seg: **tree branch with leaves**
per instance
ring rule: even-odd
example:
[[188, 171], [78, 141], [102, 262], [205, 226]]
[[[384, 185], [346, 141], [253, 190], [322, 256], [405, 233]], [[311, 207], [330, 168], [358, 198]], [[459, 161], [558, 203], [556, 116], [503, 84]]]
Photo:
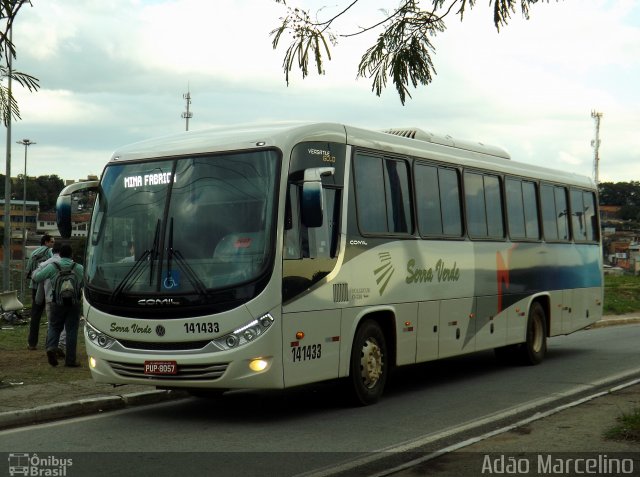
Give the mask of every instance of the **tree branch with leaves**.
[[[39, 88], [39, 80], [33, 76], [23, 72], [18, 71], [14, 71], [11, 67], [12, 60], [16, 58], [16, 48], [12, 41], [12, 37], [11, 32], [15, 18], [22, 7], [26, 4], [31, 5], [30, 0], [0, 0], [0, 80], [4, 81], [4, 79], [9, 78], [31, 91], [37, 91]], [[9, 88], [3, 84], [0, 84], [0, 116], [6, 127], [11, 119], [21, 119], [18, 103]]]
[[[287, 7], [287, 14], [279, 19], [283, 22], [279, 27], [271, 31], [273, 49], [277, 49], [287, 32], [290, 40], [282, 62], [286, 81], [289, 85], [291, 71], [296, 67], [301, 71], [303, 79], [309, 74], [309, 62], [313, 60], [318, 74], [324, 74], [324, 61], [331, 61], [331, 47], [337, 46], [338, 40], [348, 38], [378, 29], [382, 30], [374, 44], [363, 54], [359, 64], [357, 77], [366, 77], [372, 79], [372, 89], [378, 97], [391, 80], [403, 105], [410, 96], [410, 88], [430, 84], [436, 74], [433, 58], [435, 53], [434, 38], [446, 29], [445, 18], [453, 13], [463, 20], [465, 13], [476, 5], [476, 0], [402, 0], [394, 11], [385, 11], [382, 20], [351, 33], [337, 33], [332, 30], [332, 26], [337, 19], [347, 15], [360, 0], [353, 0], [336, 14], [324, 19], [319, 19], [323, 9], [318, 10], [315, 21], [307, 10], [291, 5], [296, 0], [273, 0]], [[524, 18], [529, 19], [531, 5], [544, 2], [548, 4], [550, 0], [488, 0], [493, 7], [493, 22], [497, 30], [507, 25], [512, 16], [519, 9]], [[422, 3], [429, 7], [423, 9]]]

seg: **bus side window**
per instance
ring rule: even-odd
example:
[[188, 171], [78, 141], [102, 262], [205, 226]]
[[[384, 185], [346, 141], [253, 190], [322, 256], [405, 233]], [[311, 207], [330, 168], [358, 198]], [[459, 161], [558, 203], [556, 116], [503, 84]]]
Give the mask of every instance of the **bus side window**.
[[356, 201], [356, 206], [359, 228], [363, 233], [376, 234], [382, 233], [407, 234], [412, 233], [413, 229], [411, 202], [411, 195], [409, 183], [409, 171], [406, 161], [367, 155], [362, 152], [355, 155], [354, 166]]
[[491, 238], [502, 239], [504, 235], [502, 196], [500, 186], [500, 180], [497, 176], [468, 172], [464, 172], [465, 196], [467, 211], [467, 224], [470, 237], [475, 238]]
[[284, 259], [321, 258], [335, 258], [337, 253], [339, 233], [339, 224], [340, 195], [338, 190], [325, 188], [324, 193], [325, 199], [323, 224], [318, 227], [308, 228], [301, 223], [300, 216], [300, 203], [301, 191], [299, 186], [295, 184], [289, 184], [285, 214]]
[[284, 245], [283, 255], [285, 259], [302, 259], [300, 216], [299, 206], [300, 202], [299, 193], [300, 191], [298, 186], [294, 184], [289, 184], [286, 201], [285, 218]]
[[554, 241], [558, 240], [558, 225], [556, 215], [556, 207], [554, 187], [548, 184], [542, 184], [540, 188], [540, 192], [542, 215], [543, 220], [544, 236], [547, 241]]
[[579, 241], [583, 241], [587, 240], [587, 225], [585, 220], [587, 212], [586, 206], [583, 202], [583, 194], [581, 190], [573, 189], [573, 187], [570, 191], [571, 219], [572, 229], [574, 240]]
[[540, 238], [538, 218], [538, 208], [536, 194], [536, 186], [533, 182], [507, 178], [505, 187], [506, 191], [507, 215], [509, 226], [509, 232], [512, 239], [521, 239], [536, 240]]
[[556, 214], [558, 229], [559, 239], [567, 242], [570, 238], [569, 233], [568, 210], [566, 189], [563, 187], [555, 187], [555, 192]]
[[462, 227], [458, 177], [457, 170], [416, 163], [414, 170], [418, 224], [421, 235], [426, 236], [446, 236], [459, 237], [462, 233]]

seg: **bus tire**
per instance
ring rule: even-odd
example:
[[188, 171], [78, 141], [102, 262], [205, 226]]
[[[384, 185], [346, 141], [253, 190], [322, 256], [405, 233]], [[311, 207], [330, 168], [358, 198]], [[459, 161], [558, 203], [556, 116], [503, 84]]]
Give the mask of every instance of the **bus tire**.
[[528, 365], [536, 365], [543, 361], [547, 350], [547, 333], [546, 314], [542, 305], [538, 302], [534, 302], [530, 308], [527, 322], [526, 337], [526, 341], [520, 345], [520, 359], [523, 364]]
[[369, 405], [378, 401], [383, 393], [389, 370], [386, 340], [381, 328], [378, 323], [372, 320], [365, 320], [358, 328], [355, 335], [350, 358], [350, 372], [349, 377], [352, 394], [356, 405]]

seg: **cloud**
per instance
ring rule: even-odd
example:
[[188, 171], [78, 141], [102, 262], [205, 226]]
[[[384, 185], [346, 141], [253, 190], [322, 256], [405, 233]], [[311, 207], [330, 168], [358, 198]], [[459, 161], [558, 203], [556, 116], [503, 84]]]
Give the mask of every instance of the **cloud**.
[[[51, 156], [30, 171], [76, 178], [80, 170], [99, 174], [113, 150], [123, 144], [183, 130], [184, 94], [189, 86], [193, 99], [191, 129], [244, 122], [302, 119], [340, 122], [376, 129], [408, 125], [507, 148], [515, 159], [591, 175], [593, 151], [590, 145], [594, 132], [591, 109], [604, 112], [601, 128], [601, 174], [613, 180], [629, 180], [640, 175], [639, 103], [640, 49], [640, 7], [631, 0], [566, 1], [534, 4], [529, 22], [515, 15], [508, 26], [496, 33], [490, 6], [478, 3], [463, 21], [450, 17], [447, 30], [436, 37], [435, 65], [438, 73], [431, 85], [410, 91], [413, 97], [403, 108], [391, 84], [379, 99], [372, 93], [370, 79], [356, 79], [357, 62], [378, 33], [340, 39], [321, 77], [313, 72], [305, 81], [295, 70], [287, 88], [281, 66], [286, 44], [273, 51], [269, 32], [276, 27], [285, 7], [270, 0], [33, 0], [34, 7], [22, 9], [13, 36], [18, 49], [16, 68], [39, 77], [43, 89], [33, 95], [17, 89], [23, 120], [14, 124], [14, 134], [38, 141], [39, 153]], [[352, 32], [383, 17], [377, 6], [395, 7], [392, 0], [371, 6], [370, 2], [358, 2], [352, 16], [341, 17], [336, 31]], [[305, 0], [299, 4], [320, 8], [327, 4], [322, 0]], [[321, 9], [319, 16], [335, 13], [342, 3]]]

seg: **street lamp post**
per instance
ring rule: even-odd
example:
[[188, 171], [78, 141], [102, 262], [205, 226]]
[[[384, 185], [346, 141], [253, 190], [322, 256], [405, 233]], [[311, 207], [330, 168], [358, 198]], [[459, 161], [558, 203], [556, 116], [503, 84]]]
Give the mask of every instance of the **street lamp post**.
[[23, 242], [22, 253], [23, 260], [21, 288], [23, 300], [25, 299], [25, 292], [24, 288], [25, 284], [25, 271], [26, 263], [23, 261], [26, 257], [26, 234], [27, 236], [26, 227], [26, 194], [27, 172], [27, 152], [30, 145], [36, 144], [37, 143], [26, 138], [16, 142], [19, 144], [24, 145], [25, 150], [24, 157], [24, 166], [23, 189], [23, 202], [22, 235]]

